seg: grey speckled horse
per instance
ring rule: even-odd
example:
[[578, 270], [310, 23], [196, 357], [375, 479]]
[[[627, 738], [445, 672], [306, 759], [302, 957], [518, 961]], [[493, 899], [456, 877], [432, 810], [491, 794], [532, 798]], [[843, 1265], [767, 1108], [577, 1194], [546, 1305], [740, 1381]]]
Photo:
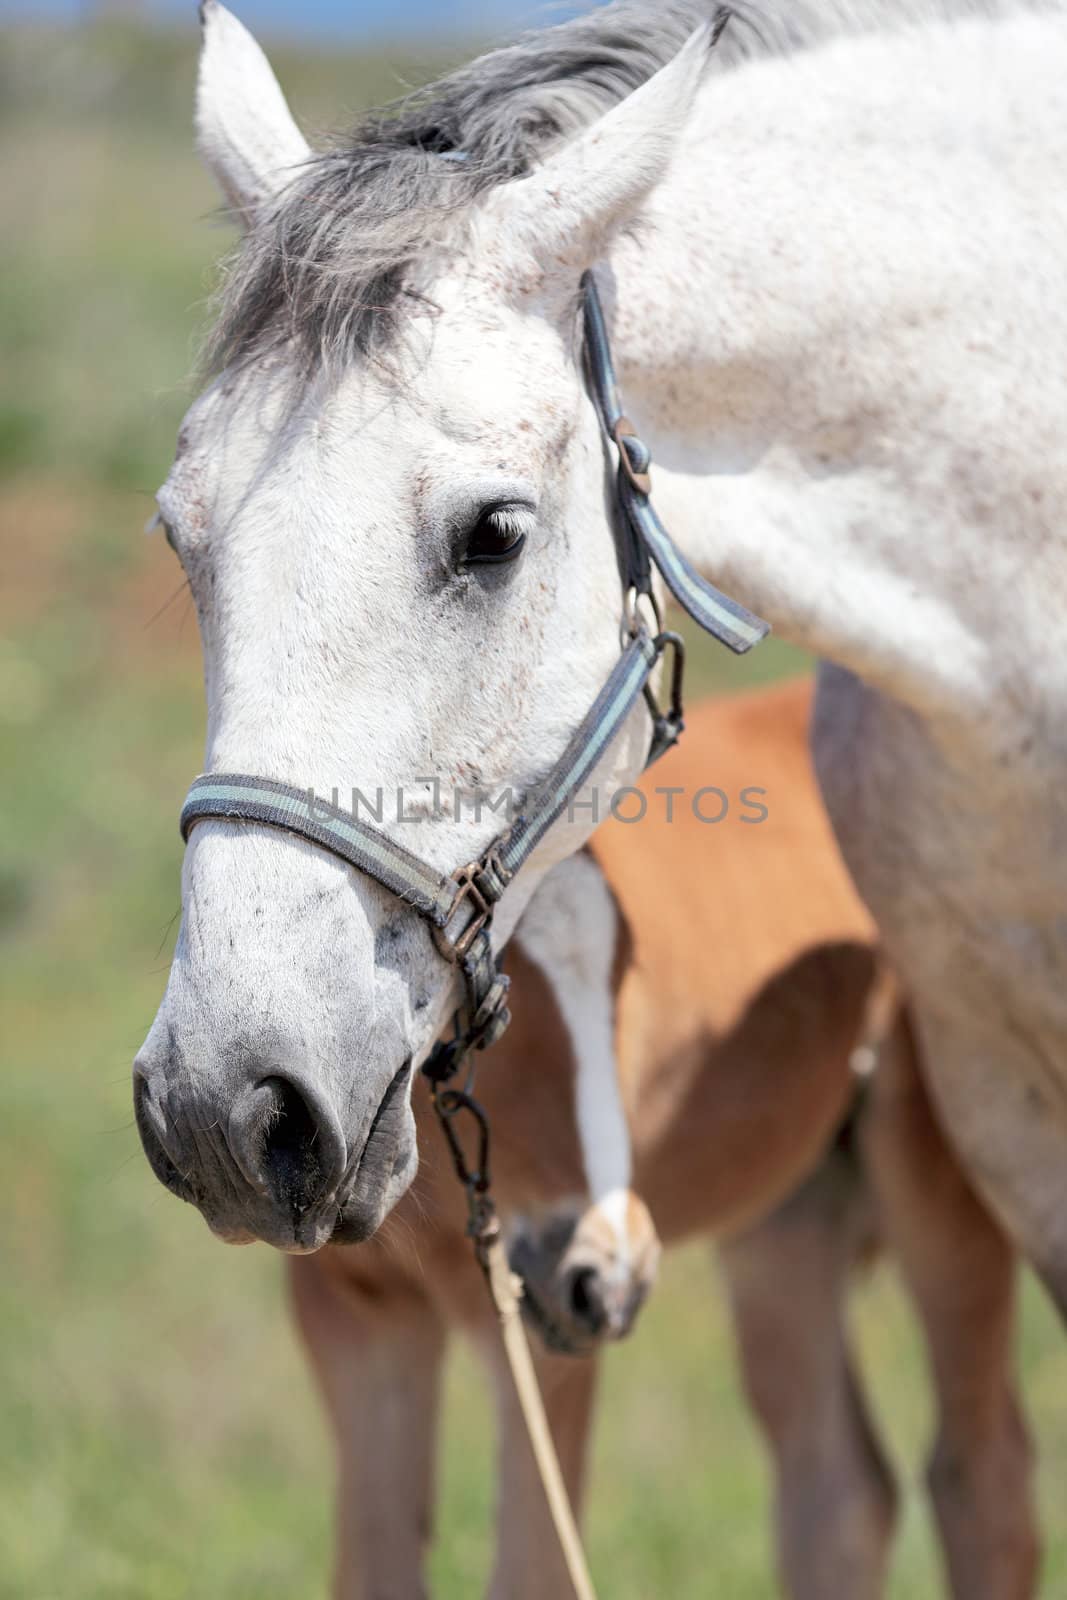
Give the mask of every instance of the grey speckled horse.
[[[408, 788], [404, 843], [444, 873], [478, 856], [499, 826], [493, 813], [451, 807], [453, 795], [535, 787], [562, 749], [618, 652], [619, 601], [600, 436], [581, 373], [576, 286], [592, 267], [605, 300], [628, 404], [655, 446], [657, 503], [693, 564], [830, 662], [817, 708], [817, 762], [844, 849], [915, 1003], [935, 1100], [978, 1184], [1067, 1310], [1066, 654], [1067, 322], [1062, 284], [1067, 248], [1067, 26], [1061, 9], [747, 6], [711, 55], [705, 5], [614, 5], [487, 59], [362, 126], [347, 147], [310, 152], [258, 48], [227, 11], [207, 0], [199, 106], [200, 143], [246, 232], [229, 274], [212, 356], [216, 377], [189, 413], [160, 507], [200, 608], [209, 706], [207, 769], [256, 772], [321, 792]], [[451, 1008], [455, 978], [416, 917], [335, 859], [273, 831], [218, 821], [195, 828], [184, 867], [182, 927], [166, 997], [135, 1069], [140, 1126], [157, 1171], [225, 1236], [294, 1244], [290, 1194], [313, 1198], [323, 1225], [372, 1230], [415, 1172], [409, 1081]], [[581, 845], [594, 819], [578, 808], [552, 831], [497, 910], [496, 938], [505, 941], [544, 873]], [[599, 791], [633, 780], [647, 744], [639, 709], [593, 775]]]

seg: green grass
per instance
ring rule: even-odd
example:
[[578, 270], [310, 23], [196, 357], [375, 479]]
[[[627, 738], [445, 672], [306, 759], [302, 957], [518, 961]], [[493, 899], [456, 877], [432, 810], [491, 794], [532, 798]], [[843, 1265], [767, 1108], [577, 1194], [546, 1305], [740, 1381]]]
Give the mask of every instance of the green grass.
[[[201, 695], [195, 625], [164, 542], [139, 533], [169, 459], [213, 262], [228, 236], [209, 221], [215, 197], [189, 151], [194, 40], [115, 29], [84, 33], [0, 32], [0, 200], [5, 218], [0, 335], [0, 1162], [0, 1596], [5, 1600], [300, 1600], [325, 1593], [331, 1492], [327, 1438], [287, 1322], [277, 1261], [266, 1250], [227, 1251], [151, 1178], [132, 1129], [128, 1071], [164, 984], [178, 894], [177, 806], [201, 755]], [[610, 1359], [598, 1434], [589, 1532], [593, 1566], [609, 1600], [717, 1594], [735, 1600], [771, 1595], [766, 1464], [740, 1400], [721, 1300], [703, 1250], [676, 1257], [634, 1340]], [[451, 1367], [435, 1594], [469, 1598], [487, 1567], [491, 1494], [489, 1416], [478, 1374], [464, 1354]], [[914, 1483], [931, 1419], [916, 1336], [887, 1271], [877, 1273], [857, 1297], [856, 1327], [899, 1470]], [[1042, 1492], [1050, 1547], [1046, 1593], [1067, 1588], [1067, 1397], [1062, 1340], [1036, 1290], [1027, 1287], [1021, 1364], [1043, 1451]], [[385, 61], [290, 56], [284, 65], [297, 107], [320, 129], [404, 79]], [[912, 1495], [899, 1543], [895, 1600], [922, 1600], [939, 1592], [927, 1518]], [[790, 653], [768, 646], [729, 682], [794, 668]], [[722, 658], [703, 653], [694, 665], [700, 685], [724, 682]]]

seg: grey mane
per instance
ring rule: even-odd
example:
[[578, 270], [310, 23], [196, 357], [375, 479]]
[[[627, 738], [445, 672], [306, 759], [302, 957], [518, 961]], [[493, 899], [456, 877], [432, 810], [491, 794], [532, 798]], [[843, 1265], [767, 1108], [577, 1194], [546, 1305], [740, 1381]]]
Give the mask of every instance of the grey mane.
[[[287, 188], [278, 204], [249, 231], [229, 265], [220, 297], [220, 316], [206, 353], [209, 368], [217, 371], [277, 343], [291, 344], [309, 370], [359, 352], [379, 353], [394, 335], [414, 261], [459, 239], [464, 218], [483, 191], [524, 175], [548, 149], [588, 125], [667, 63], [699, 23], [724, 11], [718, 0], [617, 0], [555, 27], [535, 31], [364, 118], [343, 147], [314, 157]], [[935, 17], [992, 13], [1004, 9], [1003, 0], [729, 0], [729, 23], [712, 55], [713, 70], [727, 70], [754, 56], [790, 53], [837, 34], [872, 30]]]

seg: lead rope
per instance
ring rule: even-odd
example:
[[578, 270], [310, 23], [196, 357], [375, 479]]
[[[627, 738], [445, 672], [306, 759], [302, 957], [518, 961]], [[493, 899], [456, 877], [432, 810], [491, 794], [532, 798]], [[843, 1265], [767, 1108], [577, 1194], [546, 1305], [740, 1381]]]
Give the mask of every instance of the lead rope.
[[576, 1600], [596, 1600], [594, 1588], [548, 1423], [527, 1337], [522, 1323], [519, 1302], [521, 1283], [511, 1271], [498, 1233], [486, 1248], [485, 1272], [500, 1324], [503, 1342], [541, 1481]]
[[[468, 1231], [498, 1319], [503, 1345], [552, 1522], [576, 1600], [596, 1600], [596, 1595], [548, 1421], [521, 1314], [522, 1282], [511, 1270], [503, 1244], [499, 1217], [490, 1194], [490, 1128], [484, 1108], [471, 1096], [472, 1071], [463, 1090], [448, 1088], [446, 1075], [429, 1075], [432, 1103], [468, 1200]], [[478, 1128], [477, 1166], [471, 1168], [453, 1122], [461, 1112], [470, 1116]], [[448, 1078], [454, 1075], [458, 1062], [445, 1069]]]

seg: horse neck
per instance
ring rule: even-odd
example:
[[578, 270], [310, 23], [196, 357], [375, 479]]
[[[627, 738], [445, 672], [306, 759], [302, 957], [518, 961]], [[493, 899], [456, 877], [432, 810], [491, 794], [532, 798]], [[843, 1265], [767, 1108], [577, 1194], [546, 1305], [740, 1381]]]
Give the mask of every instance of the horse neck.
[[[1041, 544], [1032, 489], [1020, 514], [1025, 482], [1048, 484], [1048, 443], [1034, 426], [1033, 380], [1016, 356], [1063, 339], [1063, 320], [1029, 298], [1022, 261], [1043, 223], [1042, 160], [1030, 175], [1011, 86], [1035, 61], [1023, 35], [1038, 24], [1021, 18], [985, 44], [980, 28], [929, 28], [887, 39], [853, 39], [785, 61], [766, 61], [711, 80], [701, 98], [690, 142], [655, 198], [644, 228], [618, 243], [604, 280], [627, 407], [654, 447], [656, 505], [698, 568], [771, 620], [782, 637], [845, 666], [923, 713], [965, 714], [986, 697], [987, 641], [997, 622], [997, 571], [1010, 529], [1014, 595], [1027, 541]], [[1055, 91], [1043, 74], [1025, 90], [1038, 99]]]

